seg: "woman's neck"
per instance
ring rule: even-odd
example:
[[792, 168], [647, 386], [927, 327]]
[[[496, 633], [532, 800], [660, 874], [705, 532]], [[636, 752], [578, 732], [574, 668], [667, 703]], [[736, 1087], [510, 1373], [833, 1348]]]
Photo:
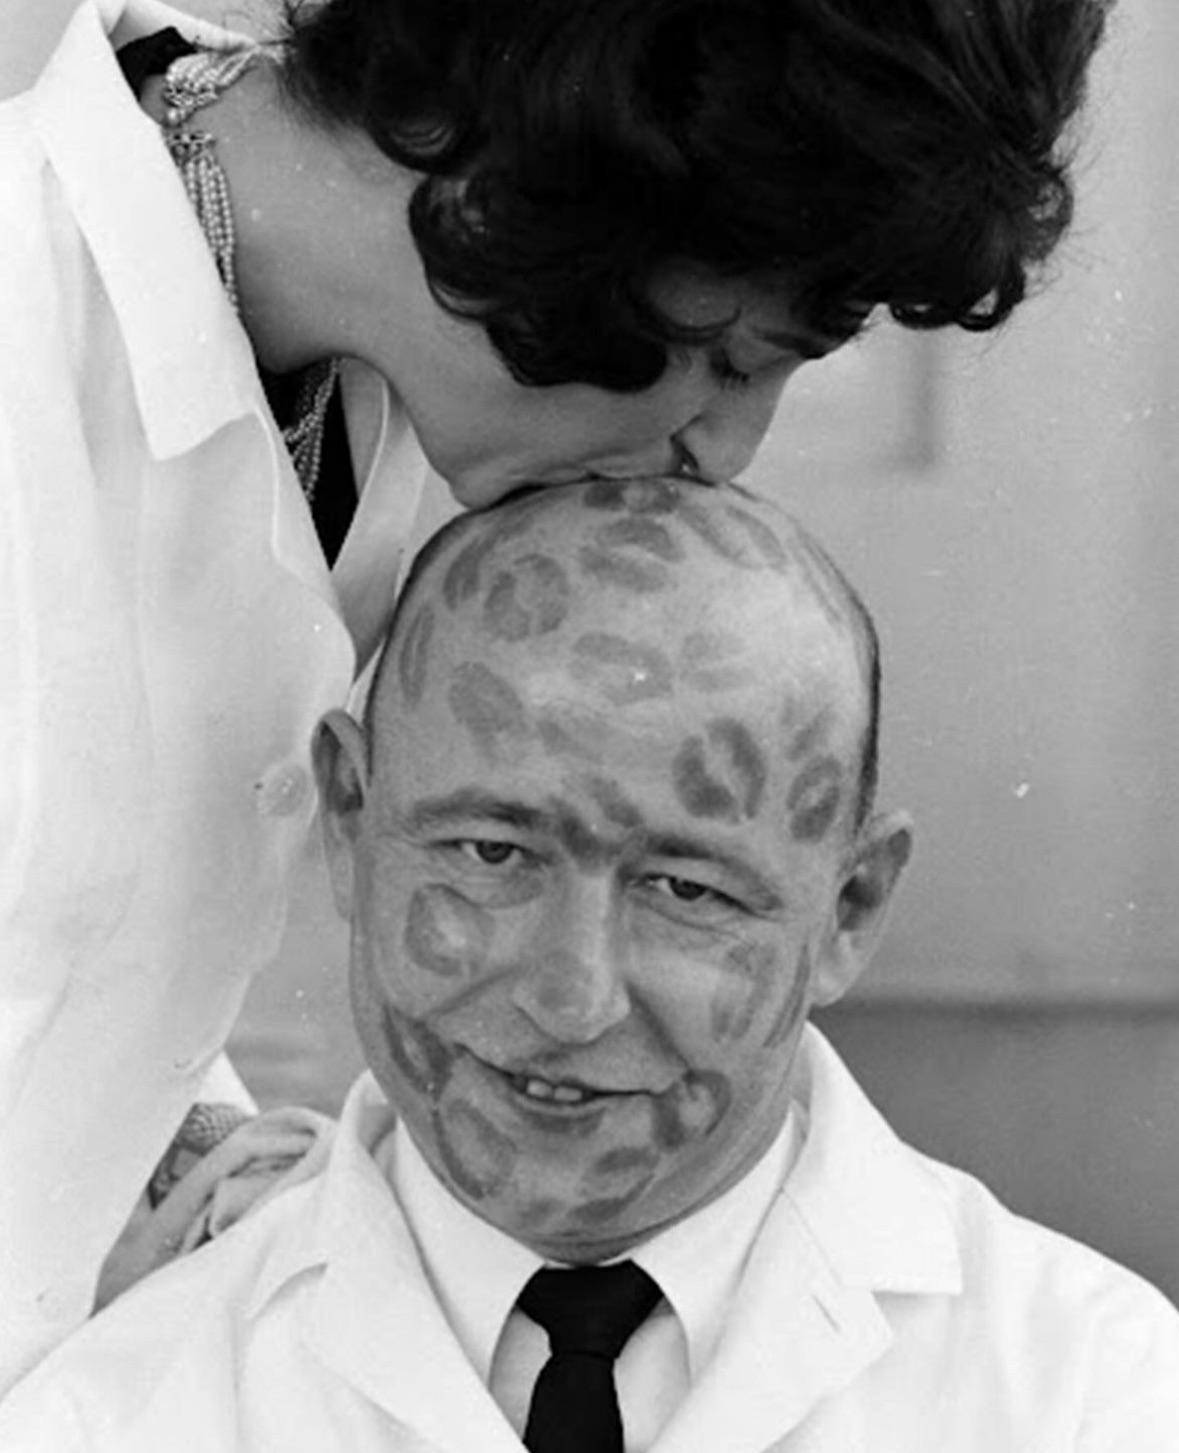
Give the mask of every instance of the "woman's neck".
[[[235, 232], [235, 266], [242, 321], [261, 364], [274, 372], [287, 372], [323, 358], [360, 353], [373, 328], [373, 314], [394, 309], [399, 252], [408, 240], [404, 220], [413, 178], [380, 153], [362, 134], [319, 124], [285, 96], [275, 62], [263, 57], [223, 94], [198, 112], [192, 124], [214, 135], [217, 160], [227, 179]], [[154, 89], [144, 95], [145, 109], [160, 116], [158, 96]]]

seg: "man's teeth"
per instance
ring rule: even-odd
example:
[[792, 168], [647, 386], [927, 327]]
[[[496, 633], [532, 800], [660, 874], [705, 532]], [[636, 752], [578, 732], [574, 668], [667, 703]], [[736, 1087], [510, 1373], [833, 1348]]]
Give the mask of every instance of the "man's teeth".
[[545, 1101], [566, 1104], [577, 1104], [592, 1098], [592, 1092], [573, 1085], [565, 1084], [553, 1084], [540, 1078], [522, 1077], [512, 1077], [516, 1088], [529, 1097]]

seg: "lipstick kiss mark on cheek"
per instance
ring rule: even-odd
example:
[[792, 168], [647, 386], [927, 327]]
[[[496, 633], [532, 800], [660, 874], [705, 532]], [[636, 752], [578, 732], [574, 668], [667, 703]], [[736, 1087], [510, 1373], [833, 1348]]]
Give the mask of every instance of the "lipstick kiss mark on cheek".
[[383, 1017], [385, 1047], [396, 1070], [412, 1089], [432, 1102], [438, 1099], [450, 1079], [455, 1055], [422, 1021], [412, 1019], [388, 1006]]
[[794, 979], [771, 1025], [764, 1043], [764, 1048], [768, 1050], [776, 1049], [786, 1042], [798, 1025], [804, 1013], [806, 993], [812, 976], [812, 963], [809, 945], [804, 944], [800, 951], [794, 974]]
[[512, 1176], [519, 1158], [519, 1149], [515, 1142], [498, 1128], [471, 1101], [459, 1099], [447, 1104], [434, 1118], [433, 1127], [436, 1145], [446, 1173], [459, 1191], [472, 1200], [481, 1201], [502, 1191]]
[[710, 1026], [713, 1040], [718, 1043], [728, 1043], [744, 1038], [763, 1008], [777, 979], [784, 969], [774, 948], [768, 944], [739, 945], [728, 951], [724, 961], [726, 976], [718, 987], [710, 1008]]
[[690, 1072], [668, 1090], [653, 1099], [654, 1141], [665, 1150], [674, 1151], [688, 1143], [701, 1140], [713, 1131], [726, 1113], [733, 1097], [729, 1078], [717, 1071]]
[[446, 885], [430, 885], [415, 889], [408, 908], [404, 933], [404, 946], [409, 959], [425, 972], [448, 979], [467, 979], [476, 977], [485, 969], [494, 931], [493, 917], [488, 911], [470, 902]]
[[594, 1198], [579, 1202], [575, 1209], [576, 1222], [586, 1226], [601, 1226], [613, 1223], [639, 1200], [656, 1178], [653, 1170], [642, 1177], [626, 1191], [616, 1196]]

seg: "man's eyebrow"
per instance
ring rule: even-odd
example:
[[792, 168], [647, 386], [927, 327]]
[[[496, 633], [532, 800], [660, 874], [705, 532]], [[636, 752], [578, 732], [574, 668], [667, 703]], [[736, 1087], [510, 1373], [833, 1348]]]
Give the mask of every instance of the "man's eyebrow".
[[536, 829], [551, 821], [551, 813], [524, 804], [504, 799], [476, 788], [463, 788], [441, 796], [426, 798], [411, 804], [404, 815], [404, 827], [414, 833], [429, 831], [474, 817], [485, 818], [523, 829]]
[[643, 846], [651, 857], [707, 863], [719, 868], [737, 883], [753, 905], [766, 913], [784, 905], [782, 893], [773, 881], [753, 866], [746, 858], [728, 851], [709, 839], [681, 833], [648, 833]]

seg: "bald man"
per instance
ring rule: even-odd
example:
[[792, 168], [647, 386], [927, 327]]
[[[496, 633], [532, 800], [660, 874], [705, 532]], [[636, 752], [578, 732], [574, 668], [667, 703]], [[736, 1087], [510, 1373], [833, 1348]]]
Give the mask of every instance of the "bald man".
[[[371, 1072], [352, 1091], [325, 1172], [272, 1199], [218, 1240], [143, 1282], [43, 1364], [0, 1415], [0, 1449], [69, 1449], [519, 1453], [520, 1448], [638, 1453], [1170, 1453], [1179, 1447], [1179, 1315], [1150, 1287], [1086, 1249], [1009, 1214], [976, 1182], [898, 1143], [808, 1020], [812, 1006], [838, 1000], [866, 967], [912, 843], [906, 816], [875, 811], [878, 650], [868, 613], [819, 547], [776, 508], [741, 493], [658, 479], [543, 491], [452, 523], [424, 551], [404, 592], [363, 726], [337, 711], [320, 726], [316, 750], [334, 891], [351, 924], [354, 1018]], [[588, 1288], [640, 1288], [616, 1345], [590, 1357], [555, 1326]], [[597, 1441], [579, 1441], [599, 1414], [583, 1403], [590, 1382], [604, 1412]]]

